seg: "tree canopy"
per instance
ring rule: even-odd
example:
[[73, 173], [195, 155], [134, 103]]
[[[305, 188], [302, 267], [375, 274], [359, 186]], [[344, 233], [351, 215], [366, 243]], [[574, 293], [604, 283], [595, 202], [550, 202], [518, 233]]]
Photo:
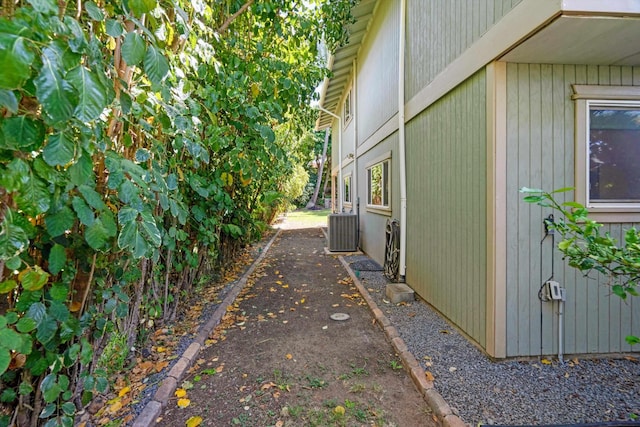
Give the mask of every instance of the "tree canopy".
[[108, 386], [105, 370], [96, 357], [114, 335], [125, 337], [129, 348], [138, 340], [138, 325], [170, 320], [180, 310], [179, 300], [209, 268], [229, 260], [237, 247], [259, 236], [264, 227], [292, 197], [290, 177], [304, 159], [299, 147], [315, 116], [309, 105], [317, 85], [327, 74], [317, 48], [323, 39], [330, 50], [347, 40], [345, 29], [354, 0], [166, 1], [146, 0], [106, 1], [4, 0], [0, 16], [0, 277], [0, 400], [14, 408], [9, 420], [24, 426], [35, 418], [47, 426], [72, 425], [74, 414]]

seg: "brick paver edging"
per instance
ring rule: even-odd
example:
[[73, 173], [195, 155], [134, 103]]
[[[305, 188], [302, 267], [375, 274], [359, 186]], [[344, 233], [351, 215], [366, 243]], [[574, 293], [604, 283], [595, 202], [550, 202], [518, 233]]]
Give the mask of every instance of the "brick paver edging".
[[343, 256], [337, 256], [352, 279], [359, 292], [367, 303], [377, 323], [385, 333], [387, 340], [391, 343], [401, 359], [406, 370], [410, 375], [414, 384], [421, 394], [443, 427], [467, 427], [460, 417], [453, 413], [450, 406], [439, 393], [435, 390], [433, 382], [427, 380], [425, 371], [414, 356], [408, 349], [398, 332], [381, 310], [345, 260]]
[[196, 337], [189, 347], [185, 350], [180, 359], [176, 362], [158, 388], [153, 398], [143, 409], [140, 414], [133, 423], [133, 427], [150, 427], [155, 425], [157, 419], [175, 391], [179, 381], [183, 378], [204, 345], [205, 341], [214, 329], [220, 322], [223, 316], [226, 312], [228, 306], [232, 305], [242, 289], [246, 286], [248, 279], [265, 257], [272, 244], [279, 235], [281, 231], [279, 228], [275, 234], [263, 249], [260, 255], [233, 287], [216, 309], [211, 317], [206, 324], [201, 327]]

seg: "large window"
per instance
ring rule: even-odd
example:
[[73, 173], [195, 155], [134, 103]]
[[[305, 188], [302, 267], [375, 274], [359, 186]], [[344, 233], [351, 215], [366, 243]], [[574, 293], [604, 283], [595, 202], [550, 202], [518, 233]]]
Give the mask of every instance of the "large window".
[[637, 220], [640, 213], [640, 87], [600, 86], [582, 86], [574, 85], [576, 104], [576, 201], [588, 207], [591, 214], [595, 214], [598, 221], [622, 221]]
[[390, 177], [390, 159], [386, 158], [367, 167], [367, 181], [368, 189], [367, 206], [375, 208], [381, 208], [388, 209], [390, 206], [390, 189], [389, 185]]
[[588, 206], [594, 206], [598, 204], [617, 205], [630, 204], [640, 206], [640, 103], [611, 103], [589, 102], [589, 150], [588, 157], [589, 179]]

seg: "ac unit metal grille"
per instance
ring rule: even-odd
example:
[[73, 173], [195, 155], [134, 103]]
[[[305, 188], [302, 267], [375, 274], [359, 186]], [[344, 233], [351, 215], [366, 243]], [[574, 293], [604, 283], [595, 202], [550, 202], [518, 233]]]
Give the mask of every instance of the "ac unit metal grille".
[[330, 214], [328, 217], [328, 245], [329, 251], [336, 252], [348, 252], [357, 250], [357, 233], [358, 219], [356, 214]]

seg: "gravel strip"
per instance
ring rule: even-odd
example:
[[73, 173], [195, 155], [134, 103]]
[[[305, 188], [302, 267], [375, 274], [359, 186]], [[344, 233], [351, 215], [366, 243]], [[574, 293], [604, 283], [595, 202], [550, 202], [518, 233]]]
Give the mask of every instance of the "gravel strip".
[[[539, 360], [494, 362], [466, 339], [430, 306], [421, 300], [405, 305], [396, 305], [386, 302], [385, 291], [388, 281], [380, 271], [361, 271], [354, 269], [355, 273], [379, 307], [397, 329], [401, 337], [423, 368], [434, 376], [435, 388], [464, 421], [471, 424], [530, 425], [588, 423], [619, 421], [633, 421], [640, 418], [640, 363], [632, 359], [581, 359], [560, 364], [556, 359], [552, 365], [543, 364]], [[357, 266], [370, 259], [362, 255], [344, 256], [348, 264]]]

